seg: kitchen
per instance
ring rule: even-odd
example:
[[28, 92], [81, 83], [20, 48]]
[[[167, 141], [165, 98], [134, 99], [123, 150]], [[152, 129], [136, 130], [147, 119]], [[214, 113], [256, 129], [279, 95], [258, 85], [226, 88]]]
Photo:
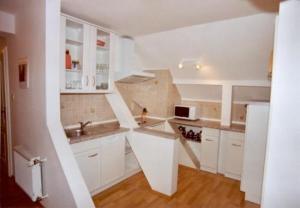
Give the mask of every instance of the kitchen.
[[[241, 190], [246, 192], [246, 200], [258, 204], [260, 203], [262, 186], [263, 166], [259, 168], [251, 166], [251, 152], [257, 148], [255, 145], [245, 149], [245, 137], [252, 137], [256, 127], [250, 128], [245, 136], [245, 123], [260, 123], [266, 130], [268, 123], [268, 108], [265, 116], [257, 120], [252, 118], [255, 113], [247, 114], [247, 108], [259, 108], [266, 105], [270, 98], [270, 68], [266, 68], [264, 72], [265, 80], [259, 80], [250, 82], [246, 80], [230, 81], [214, 81], [207, 83], [191, 84], [189, 80], [175, 80], [171, 70], [165, 69], [141, 70], [131, 63], [136, 57], [136, 43], [134, 39], [127, 37], [121, 37], [98, 26], [62, 13], [61, 20], [61, 58], [61, 120], [84, 179], [91, 194], [96, 201], [98, 194], [131, 177], [143, 171], [152, 189], [163, 194], [171, 196], [177, 192], [178, 169], [182, 166], [215, 174], [221, 174], [225, 177], [239, 181], [243, 178], [242, 184], [247, 184], [254, 176], [250, 175], [245, 180], [243, 169], [260, 172], [257, 181], [257, 185], [248, 191], [250, 185], [243, 185]], [[177, 70], [205, 71], [207, 66], [202, 63], [200, 59], [187, 59], [183, 58], [178, 65]], [[265, 144], [262, 144], [262, 155], [257, 154], [257, 160], [264, 160]], [[272, 21], [273, 17], [269, 15], [257, 15], [265, 21]], [[265, 65], [269, 65], [269, 58], [272, 54], [270, 48]], [[266, 141], [267, 135], [262, 133], [257, 135]], [[165, 167], [162, 175], [160, 167]], [[244, 152], [250, 152], [246, 156]], [[160, 183], [163, 179], [165, 184]]]
[[0, 3], [0, 27], [2, 66], [5, 77], [3, 95], [7, 103], [6, 122], [7, 141], [3, 142], [3, 174], [8, 176], [0, 179], [6, 191], [12, 185], [16, 191], [4, 192], [0, 203], [5, 207], [17, 206], [36, 207], [192, 207], [296, 208], [300, 207], [298, 179], [299, 171], [299, 130], [298, 119], [299, 59], [297, 55], [299, 50], [299, 18], [300, 4], [296, 0], [280, 1], [232, 0], [220, 1], [216, 0], [183, 2], [178, 0], [168, 1], [113, 1], [92, 0], [88, 2], [80, 0], [52, 0], [34, 1], [6, 0]]

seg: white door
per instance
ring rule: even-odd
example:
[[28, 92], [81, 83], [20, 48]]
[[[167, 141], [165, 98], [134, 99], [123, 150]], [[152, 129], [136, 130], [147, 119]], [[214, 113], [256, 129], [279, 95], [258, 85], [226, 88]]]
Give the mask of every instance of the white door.
[[101, 164], [100, 157], [100, 150], [98, 149], [94, 149], [75, 155], [75, 157], [77, 161], [83, 177], [90, 192], [100, 187], [101, 183], [100, 172], [100, 162]]
[[101, 170], [101, 180], [103, 184], [104, 185], [109, 183], [123, 176], [125, 171], [125, 136], [122, 134], [118, 135], [109, 136], [101, 141], [101, 151], [102, 155]]

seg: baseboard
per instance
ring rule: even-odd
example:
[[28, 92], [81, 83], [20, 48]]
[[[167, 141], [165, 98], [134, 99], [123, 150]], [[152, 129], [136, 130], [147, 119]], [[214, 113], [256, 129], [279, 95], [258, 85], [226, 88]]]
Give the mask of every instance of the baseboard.
[[240, 181], [241, 180], [241, 176], [239, 175], [228, 173], [225, 172], [224, 174], [225, 176], [226, 177], [236, 180]]
[[261, 202], [261, 197], [260, 196], [256, 194], [252, 194], [245, 192], [245, 200], [251, 202], [258, 204], [262, 203]]
[[217, 169], [212, 168], [203, 166], [202, 167], [201, 165], [200, 170], [212, 173], [217, 174]]

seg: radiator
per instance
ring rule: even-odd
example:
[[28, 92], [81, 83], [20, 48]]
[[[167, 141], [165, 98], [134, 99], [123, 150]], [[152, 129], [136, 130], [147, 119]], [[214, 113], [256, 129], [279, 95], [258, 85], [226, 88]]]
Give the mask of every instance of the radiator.
[[18, 185], [29, 195], [32, 200], [32, 201], [36, 201], [46, 197], [47, 196], [45, 193], [43, 186], [43, 177], [42, 179], [43, 173], [43, 163], [47, 160], [41, 160], [41, 158], [32, 156], [28, 151], [21, 146], [17, 146], [15, 147], [14, 148], [14, 170], [15, 180]]

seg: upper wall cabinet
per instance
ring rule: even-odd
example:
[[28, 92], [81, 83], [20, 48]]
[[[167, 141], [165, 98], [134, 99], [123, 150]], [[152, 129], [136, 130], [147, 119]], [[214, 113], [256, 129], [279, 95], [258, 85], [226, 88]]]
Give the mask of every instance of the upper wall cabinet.
[[61, 93], [107, 93], [113, 90], [113, 86], [112, 77], [114, 69], [114, 57], [116, 53], [115, 47], [114, 47], [117, 36], [98, 27], [80, 20], [68, 16], [62, 15], [61, 18], [61, 47], [60, 54], [61, 62], [60, 85]]

